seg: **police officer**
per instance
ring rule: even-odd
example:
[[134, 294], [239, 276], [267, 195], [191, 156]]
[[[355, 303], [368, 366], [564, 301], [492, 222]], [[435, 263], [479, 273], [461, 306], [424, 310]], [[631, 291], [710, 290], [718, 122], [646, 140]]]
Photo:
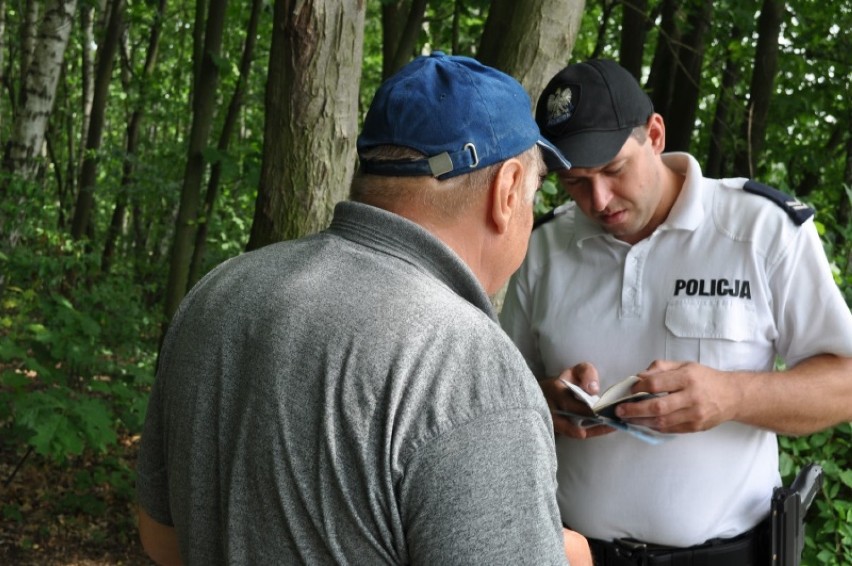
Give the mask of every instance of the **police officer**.
[[[559, 173], [559, 181], [572, 200], [556, 210], [550, 221], [534, 230], [526, 260], [510, 283], [500, 321], [524, 355], [554, 411], [576, 408], [564, 382], [578, 383], [592, 395], [633, 373], [642, 378], [633, 390], [662, 394], [652, 399], [619, 406], [618, 417], [664, 433], [667, 441], [653, 446], [606, 426], [583, 429], [557, 414], [558, 498], [564, 524], [590, 537], [597, 564], [756, 564], [763, 550], [762, 533], [773, 489], [780, 484], [776, 434], [807, 434], [852, 419], [852, 317], [835, 283], [808, 207], [773, 189], [745, 179], [707, 179], [694, 158], [686, 153], [664, 153], [665, 123], [633, 76], [613, 61], [593, 60], [567, 66], [550, 81], [537, 103], [536, 118], [544, 134], [575, 166]], [[787, 368], [775, 371], [776, 358]]]

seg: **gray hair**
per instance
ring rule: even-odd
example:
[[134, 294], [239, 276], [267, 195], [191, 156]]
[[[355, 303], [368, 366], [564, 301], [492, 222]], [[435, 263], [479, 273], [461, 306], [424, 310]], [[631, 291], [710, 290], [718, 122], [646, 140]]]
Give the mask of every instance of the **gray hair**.
[[[353, 178], [350, 188], [350, 199], [354, 201], [386, 208], [395, 203], [416, 201], [416, 203], [447, 217], [453, 217], [467, 210], [491, 185], [502, 162], [500, 162], [476, 171], [442, 180], [429, 177], [396, 177], [366, 174], [360, 168]], [[381, 146], [362, 152], [362, 158], [373, 160], [418, 160], [427, 157], [421, 153], [408, 148], [396, 146]], [[517, 157], [528, 171], [532, 168], [544, 169], [539, 147], [534, 146]], [[528, 198], [533, 199], [534, 191]]]

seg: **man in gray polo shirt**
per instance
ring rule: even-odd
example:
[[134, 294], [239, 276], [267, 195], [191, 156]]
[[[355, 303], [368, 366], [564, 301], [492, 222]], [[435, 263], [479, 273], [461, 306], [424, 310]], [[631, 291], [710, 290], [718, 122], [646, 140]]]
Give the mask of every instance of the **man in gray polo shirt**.
[[233, 259], [213, 270], [186, 296], [165, 339], [145, 426], [138, 466], [139, 527], [146, 550], [157, 562], [207, 564], [553, 564], [592, 565], [586, 540], [562, 528], [555, 498], [555, 462], [551, 418], [540, 390], [521, 356], [497, 324], [489, 299], [518, 267], [526, 251], [532, 222], [532, 200], [544, 171], [541, 150], [569, 166], [538, 133], [526, 94], [515, 80], [472, 59], [435, 54], [414, 60], [378, 90], [357, 143], [361, 164], [351, 189], [352, 202], [338, 203], [329, 229], [298, 241], [275, 244]]

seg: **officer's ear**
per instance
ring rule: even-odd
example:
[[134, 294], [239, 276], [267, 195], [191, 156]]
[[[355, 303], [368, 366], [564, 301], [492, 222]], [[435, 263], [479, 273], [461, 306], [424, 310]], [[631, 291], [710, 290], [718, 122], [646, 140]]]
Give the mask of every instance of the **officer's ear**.
[[646, 124], [646, 131], [648, 140], [651, 144], [652, 148], [657, 154], [661, 154], [664, 150], [665, 146], [665, 126], [664, 121], [661, 115], [657, 113], [653, 113]]

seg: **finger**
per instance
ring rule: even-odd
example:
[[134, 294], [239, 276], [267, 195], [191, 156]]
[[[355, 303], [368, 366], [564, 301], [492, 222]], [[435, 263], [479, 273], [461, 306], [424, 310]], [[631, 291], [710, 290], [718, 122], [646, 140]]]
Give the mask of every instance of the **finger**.
[[577, 439], [583, 439], [587, 437], [587, 431], [581, 427], [578, 426], [568, 417], [557, 415], [553, 415], [554, 430], [556, 434]]
[[582, 362], [563, 372], [559, 377], [564, 378], [566, 373], [569, 373], [571, 382], [576, 383], [583, 389], [590, 394], [597, 394], [600, 390], [600, 381], [598, 372], [594, 365], [588, 362]]

